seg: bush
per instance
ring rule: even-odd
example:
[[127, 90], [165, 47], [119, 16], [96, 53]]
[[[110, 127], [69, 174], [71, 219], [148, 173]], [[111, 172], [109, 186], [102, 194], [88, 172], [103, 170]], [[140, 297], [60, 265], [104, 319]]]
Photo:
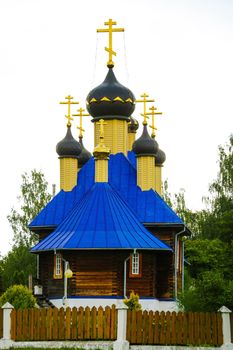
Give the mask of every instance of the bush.
[[134, 293], [134, 291], [131, 291], [130, 296], [130, 298], [128, 299], [124, 299], [124, 303], [128, 306], [129, 310], [137, 310], [135, 311], [141, 310], [141, 304], [139, 302], [139, 295]]
[[31, 308], [35, 307], [36, 301], [30, 290], [26, 287], [22, 285], [15, 285], [10, 287], [4, 292], [0, 298], [0, 306], [2, 306], [7, 302], [8, 302], [13, 305], [15, 309], [22, 309]]

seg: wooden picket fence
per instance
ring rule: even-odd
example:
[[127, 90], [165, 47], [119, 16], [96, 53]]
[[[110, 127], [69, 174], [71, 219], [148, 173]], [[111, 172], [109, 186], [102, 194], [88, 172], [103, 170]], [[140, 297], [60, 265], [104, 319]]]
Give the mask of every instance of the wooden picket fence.
[[116, 329], [117, 315], [115, 305], [111, 307], [106, 307], [104, 310], [101, 306], [97, 309], [96, 307], [91, 308], [87, 307], [59, 309], [55, 308], [43, 309], [35, 309], [13, 310], [11, 314], [11, 338], [16, 341], [53, 340], [116, 340]]
[[[115, 305], [111, 307], [99, 308], [94, 307], [90, 309], [89, 307], [59, 309], [55, 308], [43, 309], [12, 310], [11, 317], [11, 339], [17, 341], [70, 340], [116, 340], [117, 330], [117, 313]], [[202, 345], [219, 346], [223, 345], [222, 322], [222, 318], [221, 313], [197, 313], [138, 311], [127, 311], [127, 339], [131, 344], [152, 345], [187, 345], [198, 346]], [[0, 332], [2, 332], [2, 311], [0, 308]], [[233, 317], [231, 314], [231, 326], [233, 335]]]
[[220, 313], [194, 313], [190, 312], [186, 313], [178, 312], [168, 312], [128, 311], [127, 318], [127, 340], [132, 344], [139, 344], [148, 345], [152, 344], [165, 345], [195, 345], [193, 346], [204, 345], [219, 346], [223, 344], [222, 323], [222, 318]]
[[0, 308], [0, 340], [3, 336], [3, 309]]

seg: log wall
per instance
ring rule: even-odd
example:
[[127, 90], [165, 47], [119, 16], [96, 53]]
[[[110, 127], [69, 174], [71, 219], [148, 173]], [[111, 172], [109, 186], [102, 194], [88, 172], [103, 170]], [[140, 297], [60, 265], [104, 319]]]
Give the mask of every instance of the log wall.
[[[133, 251], [108, 251], [77, 251], [63, 252], [63, 258], [68, 261], [73, 272], [73, 276], [68, 282], [68, 296], [123, 296], [124, 292], [124, 261]], [[141, 251], [142, 261], [142, 276], [138, 278], [133, 278], [129, 277], [129, 260], [127, 264], [127, 296], [132, 289], [142, 297], [150, 297], [154, 298], [159, 297], [170, 298], [172, 294], [172, 282], [169, 271], [172, 270], [172, 254], [167, 252]], [[40, 278], [43, 288], [44, 294], [53, 297], [61, 297], [64, 293], [64, 279], [53, 279], [53, 272], [54, 256], [53, 252], [49, 252], [40, 254]]]

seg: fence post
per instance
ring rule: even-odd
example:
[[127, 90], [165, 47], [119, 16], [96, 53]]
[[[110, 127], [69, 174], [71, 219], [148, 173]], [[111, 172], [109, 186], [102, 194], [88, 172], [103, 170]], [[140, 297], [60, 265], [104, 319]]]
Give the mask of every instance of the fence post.
[[11, 312], [14, 307], [8, 302], [2, 306], [3, 312], [3, 339], [6, 340], [10, 340], [11, 338]]
[[127, 321], [127, 310], [129, 308], [125, 305], [123, 301], [120, 301], [116, 307], [117, 311], [118, 309], [117, 324], [117, 339], [114, 343], [113, 346], [113, 350], [129, 350], [129, 343], [126, 339]]
[[231, 323], [230, 316], [231, 310], [224, 306], [222, 306], [219, 310], [222, 314], [222, 319], [223, 337], [223, 345], [220, 347], [222, 348], [231, 350], [229, 349], [232, 349], [233, 350], [233, 345], [231, 341]]

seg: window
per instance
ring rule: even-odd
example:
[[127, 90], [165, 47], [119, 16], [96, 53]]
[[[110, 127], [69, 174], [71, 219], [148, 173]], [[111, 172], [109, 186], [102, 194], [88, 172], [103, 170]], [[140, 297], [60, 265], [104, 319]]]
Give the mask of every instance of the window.
[[142, 258], [140, 253], [132, 253], [130, 257], [130, 266], [129, 277], [134, 278], [141, 277], [142, 275]]
[[62, 259], [62, 255], [60, 254], [55, 254], [54, 257], [54, 276], [52, 276], [56, 279], [61, 279], [63, 276], [63, 272]]

